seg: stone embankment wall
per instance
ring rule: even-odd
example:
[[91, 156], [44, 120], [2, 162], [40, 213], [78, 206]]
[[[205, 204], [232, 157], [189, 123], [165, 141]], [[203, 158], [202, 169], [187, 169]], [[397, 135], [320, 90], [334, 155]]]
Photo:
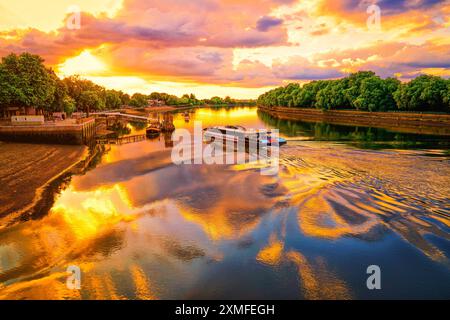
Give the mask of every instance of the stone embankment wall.
[[17, 142], [40, 143], [56, 144], [87, 145], [94, 141], [96, 132], [95, 119], [82, 119], [76, 122], [78, 123], [66, 124], [24, 125], [18, 126], [6, 125], [0, 126], [0, 140]]

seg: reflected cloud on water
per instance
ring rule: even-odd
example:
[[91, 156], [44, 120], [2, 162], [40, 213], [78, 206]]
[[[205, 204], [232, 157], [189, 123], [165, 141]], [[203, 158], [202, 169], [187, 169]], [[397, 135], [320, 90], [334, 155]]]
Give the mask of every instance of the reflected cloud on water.
[[[191, 165], [175, 166], [170, 163], [170, 153], [162, 148], [148, 154], [151, 142], [142, 142], [122, 147], [114, 147], [98, 167], [82, 176], [73, 177], [69, 187], [62, 191], [48, 215], [39, 220], [24, 222], [0, 231], [0, 298], [102, 299], [229, 298], [271, 298], [344, 299], [369, 297], [364, 290], [365, 268], [376, 260], [387, 268], [407, 266], [412, 270], [398, 277], [397, 286], [385, 295], [396, 297], [428, 295], [430, 290], [419, 285], [408, 294], [403, 282], [413, 271], [430, 286], [438, 297], [449, 294], [441, 279], [450, 279], [448, 253], [450, 206], [449, 161], [444, 157], [427, 157], [412, 153], [365, 150], [322, 142], [305, 142], [291, 143], [281, 151], [279, 176], [262, 176], [257, 165]], [[79, 265], [83, 273], [81, 292], [68, 290], [65, 285], [67, 265]], [[244, 110], [241, 115], [258, 124], [250, 110]]]

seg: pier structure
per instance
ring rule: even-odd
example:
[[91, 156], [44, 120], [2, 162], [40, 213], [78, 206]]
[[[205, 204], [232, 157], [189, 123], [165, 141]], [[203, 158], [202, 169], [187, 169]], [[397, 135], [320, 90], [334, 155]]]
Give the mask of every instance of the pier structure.
[[141, 141], [145, 139], [145, 135], [140, 135], [128, 136], [117, 138], [109, 138], [106, 134], [102, 136], [100, 132], [108, 132], [109, 125], [119, 122], [127, 121], [133, 121], [145, 123], [153, 127], [161, 129], [162, 132], [172, 132], [175, 128], [173, 124], [173, 117], [170, 113], [158, 114], [154, 117], [129, 114], [115, 111], [106, 111], [102, 112], [91, 113], [89, 118], [66, 119], [59, 121], [35, 121], [30, 116], [26, 116], [26, 122], [21, 120], [17, 115], [15, 121], [8, 121], [0, 122], [0, 140], [16, 142], [56, 144], [89, 145], [93, 143], [104, 144], [121, 144]]
[[55, 144], [88, 145], [94, 141], [95, 141], [96, 131], [95, 118], [84, 118], [82, 119], [68, 119], [63, 121], [51, 122], [46, 122], [40, 125], [32, 124], [28, 125], [24, 124], [19, 126], [6, 123], [0, 125], [0, 140], [19, 142], [29, 142]]
[[96, 117], [102, 117], [118, 119], [116, 118], [122, 118], [133, 121], [146, 122], [151, 122], [158, 121], [158, 119], [154, 119], [149, 117], [136, 115], [129, 114], [118, 112], [109, 112], [105, 111], [107, 112], [98, 112], [90, 114]]
[[109, 137], [102, 138], [98, 138], [96, 139], [96, 143], [100, 145], [106, 145], [117, 144], [117, 145], [133, 143], [142, 141], [146, 139], [146, 135], [144, 134], [138, 134], [140, 135], [122, 136], [124, 137], [114, 138], [107, 138]]

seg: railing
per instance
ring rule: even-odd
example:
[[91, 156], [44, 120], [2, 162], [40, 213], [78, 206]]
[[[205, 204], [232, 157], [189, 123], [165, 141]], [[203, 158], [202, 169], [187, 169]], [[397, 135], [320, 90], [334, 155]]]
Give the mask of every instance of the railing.
[[126, 114], [118, 112], [100, 112], [98, 113], [93, 113], [93, 115], [97, 115], [112, 116], [119, 116], [134, 119], [139, 120], [143, 120], [147, 121], [151, 120], [148, 117], [133, 115]]
[[102, 145], [109, 144], [114, 144], [118, 145], [125, 144], [133, 143], [142, 141], [146, 139], [146, 135], [144, 134], [139, 134], [141, 135], [123, 136], [125, 137], [115, 138], [100, 138], [96, 140], [98, 144]]

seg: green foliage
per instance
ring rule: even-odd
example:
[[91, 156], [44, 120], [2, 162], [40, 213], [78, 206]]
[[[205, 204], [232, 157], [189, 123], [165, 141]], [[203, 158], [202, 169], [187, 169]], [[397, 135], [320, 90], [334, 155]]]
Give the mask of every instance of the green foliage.
[[443, 94], [443, 99], [446, 106], [447, 112], [449, 112], [450, 110], [450, 79], [447, 80], [447, 85], [446, 89]]
[[448, 80], [445, 80], [440, 77], [427, 75], [422, 75], [409, 82], [400, 86], [398, 90], [394, 93], [394, 97], [399, 109], [411, 111], [449, 111], [447, 99], [448, 91]]
[[149, 96], [154, 99], [164, 101], [166, 105], [175, 106], [182, 106], [193, 105], [191, 106], [199, 105], [203, 102], [199, 101], [194, 94], [185, 94], [180, 98], [174, 95], [169, 95], [165, 93], [153, 93]]
[[[102, 87], [86, 79], [83, 79], [78, 76], [71, 76], [62, 80], [66, 86], [68, 94], [75, 102], [76, 108], [81, 111], [88, 112], [106, 109], [106, 90]], [[95, 101], [88, 101], [88, 97], [92, 97]]]
[[129, 105], [138, 108], [142, 108], [148, 106], [148, 96], [145, 95], [140, 93], [136, 93], [132, 95]]
[[258, 98], [258, 104], [270, 107], [277, 106], [308, 108], [315, 108], [324, 110], [343, 109], [353, 109], [367, 111], [388, 111], [393, 110], [450, 112], [450, 81], [436, 76], [421, 76], [408, 83], [401, 84], [399, 80], [394, 78], [382, 79], [373, 72], [369, 71], [361, 71], [339, 80], [313, 81], [301, 87], [297, 84], [290, 84], [285, 87], [276, 88], [265, 93]]
[[341, 79], [343, 80], [330, 81], [321, 89], [317, 92], [315, 102], [315, 107], [323, 110], [336, 109], [340, 109], [348, 107], [350, 103], [346, 93], [348, 87], [348, 83], [347, 79]]
[[53, 103], [56, 87], [55, 79], [51, 70], [46, 68], [41, 57], [27, 53], [20, 54], [22, 55], [11, 54], [3, 58], [0, 67], [0, 105], [5, 106], [34, 107], [42, 109], [47, 109]]
[[222, 98], [216, 96], [209, 99], [209, 103], [213, 105], [220, 105], [225, 104]]
[[121, 91], [109, 90], [77, 75], [60, 80], [52, 70], [45, 67], [41, 57], [27, 53], [19, 55], [11, 54], [3, 58], [0, 64], [0, 111], [7, 107], [34, 107], [39, 108], [47, 113], [64, 111], [69, 114], [73, 113], [75, 110], [87, 112], [87, 113], [107, 109], [118, 109], [124, 106], [132, 106], [138, 108], [148, 107], [148, 99], [163, 101], [166, 105], [183, 106], [193, 106], [207, 103], [224, 105], [247, 104], [252, 104], [252, 101], [237, 101], [228, 97], [224, 99], [217, 97], [208, 100], [198, 100], [194, 94], [185, 94], [181, 98], [165, 93], [154, 92], [149, 95], [136, 92], [132, 97]]
[[131, 98], [129, 94], [124, 93], [121, 91], [119, 91], [119, 93], [121, 101], [122, 106], [126, 106], [130, 104]]
[[64, 82], [62, 81], [52, 72], [51, 75], [54, 80], [55, 84], [55, 88], [53, 102], [47, 106], [46, 111], [55, 112], [61, 112], [65, 110], [66, 105], [68, 97], [68, 91], [66, 86]]
[[[393, 94], [397, 89], [400, 84], [399, 80], [394, 79], [384, 80], [376, 76], [372, 76], [364, 79], [360, 82], [359, 95], [353, 102], [353, 104], [357, 110], [372, 111], [387, 111], [396, 109], [396, 105], [393, 96]], [[399, 81], [396, 84], [395, 81]]]
[[68, 96], [65, 96], [62, 102], [63, 106], [63, 111], [67, 113], [66, 114], [70, 116], [76, 109], [76, 104], [74, 99]]
[[89, 91], [85, 91], [81, 92], [77, 105], [77, 109], [78, 108], [82, 110], [88, 114], [93, 111], [97, 110], [101, 110], [105, 108], [105, 103], [103, 98], [98, 91], [94, 91], [88, 90]]
[[107, 90], [105, 96], [105, 100], [106, 108], [109, 109], [119, 109], [122, 105], [121, 92], [113, 90]]

